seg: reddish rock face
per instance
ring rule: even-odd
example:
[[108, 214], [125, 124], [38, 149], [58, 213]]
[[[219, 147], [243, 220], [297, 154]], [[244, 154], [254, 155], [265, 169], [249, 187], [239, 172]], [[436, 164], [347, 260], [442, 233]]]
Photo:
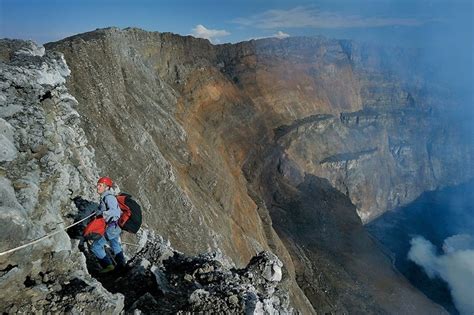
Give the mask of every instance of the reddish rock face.
[[[204, 40], [163, 33], [150, 33], [135, 29], [107, 29], [79, 35], [46, 45], [48, 50], [57, 50], [64, 54], [71, 73], [67, 84], [70, 92], [79, 102], [78, 110], [83, 118], [83, 128], [96, 155], [98, 165], [127, 191], [136, 196], [144, 206], [144, 220], [149, 227], [170, 238], [176, 249], [192, 254], [219, 247], [240, 266], [262, 249], [269, 249], [279, 256], [285, 267], [284, 277], [291, 291], [293, 304], [305, 314], [324, 310], [330, 312], [358, 310], [369, 313], [391, 312], [406, 313], [410, 307], [432, 313], [440, 311], [391, 270], [390, 264], [368, 237], [355, 211], [369, 219], [388, 209], [411, 200], [423, 190], [472, 177], [472, 170], [463, 174], [452, 163], [447, 171], [443, 166], [448, 159], [440, 144], [456, 137], [455, 133], [445, 133], [437, 140], [421, 141], [422, 148], [434, 143], [430, 150], [416, 149], [421, 142], [409, 139], [413, 133], [402, 130], [420, 128], [429, 139], [432, 130], [424, 120], [431, 103], [405, 72], [399, 69], [402, 58], [383, 59], [380, 54], [349, 42], [321, 38], [271, 39], [215, 46]], [[456, 139], [456, 152], [471, 159], [472, 152]], [[315, 195], [322, 190], [334, 203], [328, 203]], [[366, 266], [376, 266], [380, 271], [368, 276]], [[445, 182], [444, 173], [457, 174], [453, 181]], [[393, 294], [388, 303], [383, 302], [389, 291]], [[397, 303], [396, 300], [409, 300], [411, 304]]]

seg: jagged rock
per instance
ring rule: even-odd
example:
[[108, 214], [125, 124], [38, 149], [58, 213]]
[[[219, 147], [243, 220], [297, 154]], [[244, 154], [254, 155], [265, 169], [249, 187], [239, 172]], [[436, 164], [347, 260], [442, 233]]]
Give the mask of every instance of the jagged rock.
[[16, 158], [17, 152], [18, 152], [16, 148], [13, 143], [13, 129], [9, 123], [3, 119], [0, 118], [0, 147], [2, 147], [0, 154], [0, 161], [10, 161]]
[[147, 240], [128, 262], [125, 270], [119, 271], [111, 275], [95, 275], [109, 291], [122, 293], [125, 297], [125, 308], [126, 312], [140, 313], [183, 314], [190, 312], [214, 312], [259, 314], [263, 312], [274, 314], [288, 314], [293, 312], [289, 304], [288, 291], [279, 287], [280, 280], [273, 278], [267, 281], [269, 268], [273, 270], [281, 267], [281, 263], [276, 256], [266, 252], [261, 253], [253, 259], [248, 268], [240, 269], [230, 268], [229, 260], [220, 253], [207, 253], [196, 256], [187, 256], [175, 250], [159, 236], [150, 231], [141, 231], [148, 234]]
[[[69, 70], [62, 55], [57, 53], [45, 52], [44, 48], [31, 42], [0, 40], [2, 55], [0, 66], [0, 98], [1, 102], [0, 137], [1, 146], [0, 159], [0, 227], [2, 231], [0, 238], [0, 253], [63, 228], [71, 222], [65, 215], [74, 212], [67, 188], [83, 192], [92, 197], [93, 181], [97, 177], [98, 170], [87, 146], [83, 130], [78, 127], [80, 123], [79, 115], [73, 107], [77, 104], [64, 86]], [[117, 313], [123, 308], [123, 297], [112, 295], [86, 273], [84, 257], [72, 246], [70, 239], [64, 231], [39, 243], [0, 257], [0, 270], [3, 270], [0, 280], [0, 312], [69, 312], [76, 313], [98, 311]], [[70, 283], [81, 283], [75, 292], [80, 293], [77, 300], [75, 294], [69, 293]], [[78, 163], [83, 166], [82, 170], [72, 165]], [[78, 269], [84, 272], [72, 276]]]
[[263, 252], [258, 255], [252, 258], [252, 259], [247, 267], [249, 273], [253, 273], [260, 274], [266, 281], [273, 282], [277, 282], [281, 281], [282, 277], [282, 269], [283, 265], [281, 261], [275, 255], [268, 252]]
[[156, 300], [151, 294], [147, 292], [142, 296], [131, 306], [131, 310], [133, 310], [134, 314], [141, 314], [141, 312], [145, 312], [147, 314], [155, 313], [160, 309], [159, 304]]

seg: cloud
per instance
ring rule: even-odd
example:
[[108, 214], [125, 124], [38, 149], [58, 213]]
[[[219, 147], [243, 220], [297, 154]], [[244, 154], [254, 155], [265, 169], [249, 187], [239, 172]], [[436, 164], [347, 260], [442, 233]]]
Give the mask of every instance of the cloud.
[[250, 37], [244, 40], [248, 41], [253, 40], [257, 40], [269, 38], [275, 38], [282, 39], [290, 37], [290, 35], [281, 31], [278, 31], [278, 32], [271, 35], [266, 36]]
[[289, 37], [290, 35], [281, 31], [279, 31], [275, 34], [271, 36], [274, 37], [281, 39]]
[[191, 30], [193, 31], [192, 35], [199, 38], [204, 38], [214, 43], [218, 43], [220, 42], [219, 38], [222, 37], [230, 35], [230, 33], [224, 30], [218, 30], [208, 29], [204, 26], [200, 24], [199, 25], [195, 25], [197, 26]]
[[417, 264], [422, 266], [430, 278], [439, 277], [446, 281], [450, 288], [454, 303], [461, 314], [474, 314], [474, 297], [473, 293], [474, 273], [474, 239], [468, 235], [465, 234], [461, 235], [456, 235], [446, 239], [443, 245], [444, 254], [437, 255], [434, 245], [422, 237], [416, 237], [411, 240], [411, 247], [407, 257]]
[[293, 28], [302, 28], [306, 27], [315, 28], [352, 28], [392, 26], [396, 25], [401, 26], [415, 26], [423, 24], [425, 22], [412, 18], [378, 17], [365, 17], [357, 15], [346, 15], [334, 12], [324, 11], [309, 7], [298, 6], [292, 9], [286, 10], [269, 10], [262, 13], [245, 18], [238, 18], [232, 21], [243, 26], [249, 26], [264, 29]]

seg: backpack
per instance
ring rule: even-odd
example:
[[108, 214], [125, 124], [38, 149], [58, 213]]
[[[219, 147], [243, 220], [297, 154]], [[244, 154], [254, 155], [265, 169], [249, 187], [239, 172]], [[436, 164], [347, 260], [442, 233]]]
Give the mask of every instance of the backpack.
[[135, 234], [140, 229], [142, 222], [142, 213], [140, 205], [133, 199], [131, 195], [125, 193], [121, 193], [116, 196], [119, 206], [122, 212], [118, 222], [119, 226], [124, 230]]
[[98, 217], [91, 220], [84, 229], [83, 234], [84, 238], [87, 240], [92, 240], [94, 241], [99, 239], [104, 236], [106, 227], [106, 223], [104, 218], [102, 217]]

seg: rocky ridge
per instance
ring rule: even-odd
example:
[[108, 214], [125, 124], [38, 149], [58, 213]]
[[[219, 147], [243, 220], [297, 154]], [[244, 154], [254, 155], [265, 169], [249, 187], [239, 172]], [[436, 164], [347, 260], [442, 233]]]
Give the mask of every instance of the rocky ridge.
[[128, 271], [120, 272], [120, 276], [115, 275], [99, 276], [105, 287], [112, 292], [122, 292], [125, 296], [125, 312], [131, 312], [139, 310], [145, 313], [176, 314], [185, 314], [191, 312], [207, 312], [261, 314], [289, 314], [294, 312], [289, 305], [288, 290], [282, 289], [279, 284], [282, 278], [282, 263], [276, 256], [268, 252], [261, 252], [253, 258], [245, 268], [238, 269], [220, 252], [207, 253], [192, 257], [187, 256], [174, 250], [160, 237], [146, 231], [142, 235], [142, 245], [128, 262]]
[[[1, 40], [0, 44], [2, 55], [0, 66], [0, 101], [1, 151], [0, 204], [1, 252], [62, 229], [73, 220], [66, 216], [75, 211], [68, 189], [81, 191], [87, 196], [94, 196], [89, 183], [97, 174], [97, 168], [93, 159], [94, 153], [87, 145], [87, 139], [79, 124], [80, 117], [75, 108], [78, 102], [68, 92], [65, 86], [66, 78], [70, 73], [63, 56], [57, 53], [49, 52], [31, 42]], [[74, 279], [79, 279], [84, 291], [75, 311], [80, 312], [88, 310], [119, 312], [123, 307], [123, 296], [111, 294], [87, 273], [85, 257], [77, 250], [77, 242], [72, 241], [66, 232], [62, 231], [50, 238], [10, 254], [0, 256], [1, 275], [0, 280], [0, 303], [2, 312], [39, 312], [46, 308], [54, 312], [60, 311], [73, 296], [68, 293], [76, 284]]]

